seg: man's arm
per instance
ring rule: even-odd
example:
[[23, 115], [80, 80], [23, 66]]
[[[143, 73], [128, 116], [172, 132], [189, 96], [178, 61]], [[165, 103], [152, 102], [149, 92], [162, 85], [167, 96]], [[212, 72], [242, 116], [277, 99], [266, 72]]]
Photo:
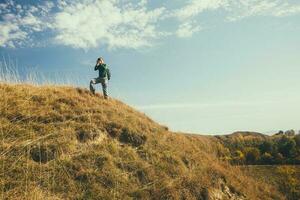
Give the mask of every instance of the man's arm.
[[111, 77], [111, 75], [110, 70], [107, 68], [107, 75], [109, 81]]
[[98, 70], [99, 64], [97, 63], [94, 68], [95, 71]]

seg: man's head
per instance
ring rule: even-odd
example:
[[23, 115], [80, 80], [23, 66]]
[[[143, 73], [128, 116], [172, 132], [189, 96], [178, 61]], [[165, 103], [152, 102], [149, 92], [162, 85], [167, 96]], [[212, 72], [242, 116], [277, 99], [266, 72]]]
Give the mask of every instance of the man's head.
[[103, 58], [101, 57], [100, 56], [97, 60], [97, 63], [103, 64], [104, 62]]

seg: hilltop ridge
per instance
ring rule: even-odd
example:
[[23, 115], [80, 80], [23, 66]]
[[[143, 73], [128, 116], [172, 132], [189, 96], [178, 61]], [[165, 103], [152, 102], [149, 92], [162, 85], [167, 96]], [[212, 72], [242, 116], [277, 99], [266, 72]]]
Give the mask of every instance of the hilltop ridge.
[[1, 173], [0, 177], [1, 195], [2, 199], [201, 199], [234, 199], [238, 200], [247, 199], [285, 199], [278, 191], [265, 183], [257, 181], [243, 173], [240, 169], [218, 159], [218, 155], [223, 147], [214, 137], [179, 134], [169, 131], [167, 127], [158, 124], [142, 113], [115, 99], [104, 100], [100, 94], [92, 95], [87, 89], [66, 87], [0, 84], [1, 102], [0, 100]]

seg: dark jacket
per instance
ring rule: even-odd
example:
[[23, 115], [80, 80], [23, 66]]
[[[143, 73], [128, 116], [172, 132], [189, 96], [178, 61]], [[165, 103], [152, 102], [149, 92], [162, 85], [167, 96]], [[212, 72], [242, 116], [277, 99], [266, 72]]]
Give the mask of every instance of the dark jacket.
[[95, 69], [94, 67], [95, 72], [97, 70], [99, 70], [99, 78], [107, 78], [109, 81], [111, 77], [110, 70], [109, 70], [107, 65], [105, 64], [96, 64]]

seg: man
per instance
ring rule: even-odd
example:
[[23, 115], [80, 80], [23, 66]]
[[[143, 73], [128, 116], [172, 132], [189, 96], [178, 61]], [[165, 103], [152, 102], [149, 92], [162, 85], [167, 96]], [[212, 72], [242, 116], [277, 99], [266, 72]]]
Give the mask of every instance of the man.
[[108, 99], [107, 88], [108, 84], [108, 80], [110, 80], [111, 75], [107, 65], [104, 62], [103, 58], [99, 57], [101, 58], [98, 58], [94, 69], [95, 71], [98, 70], [99, 72], [99, 77], [97, 78], [92, 79], [90, 82], [90, 91], [94, 94], [95, 94], [95, 90], [94, 85], [100, 83], [101, 83], [104, 97], [106, 99]]

